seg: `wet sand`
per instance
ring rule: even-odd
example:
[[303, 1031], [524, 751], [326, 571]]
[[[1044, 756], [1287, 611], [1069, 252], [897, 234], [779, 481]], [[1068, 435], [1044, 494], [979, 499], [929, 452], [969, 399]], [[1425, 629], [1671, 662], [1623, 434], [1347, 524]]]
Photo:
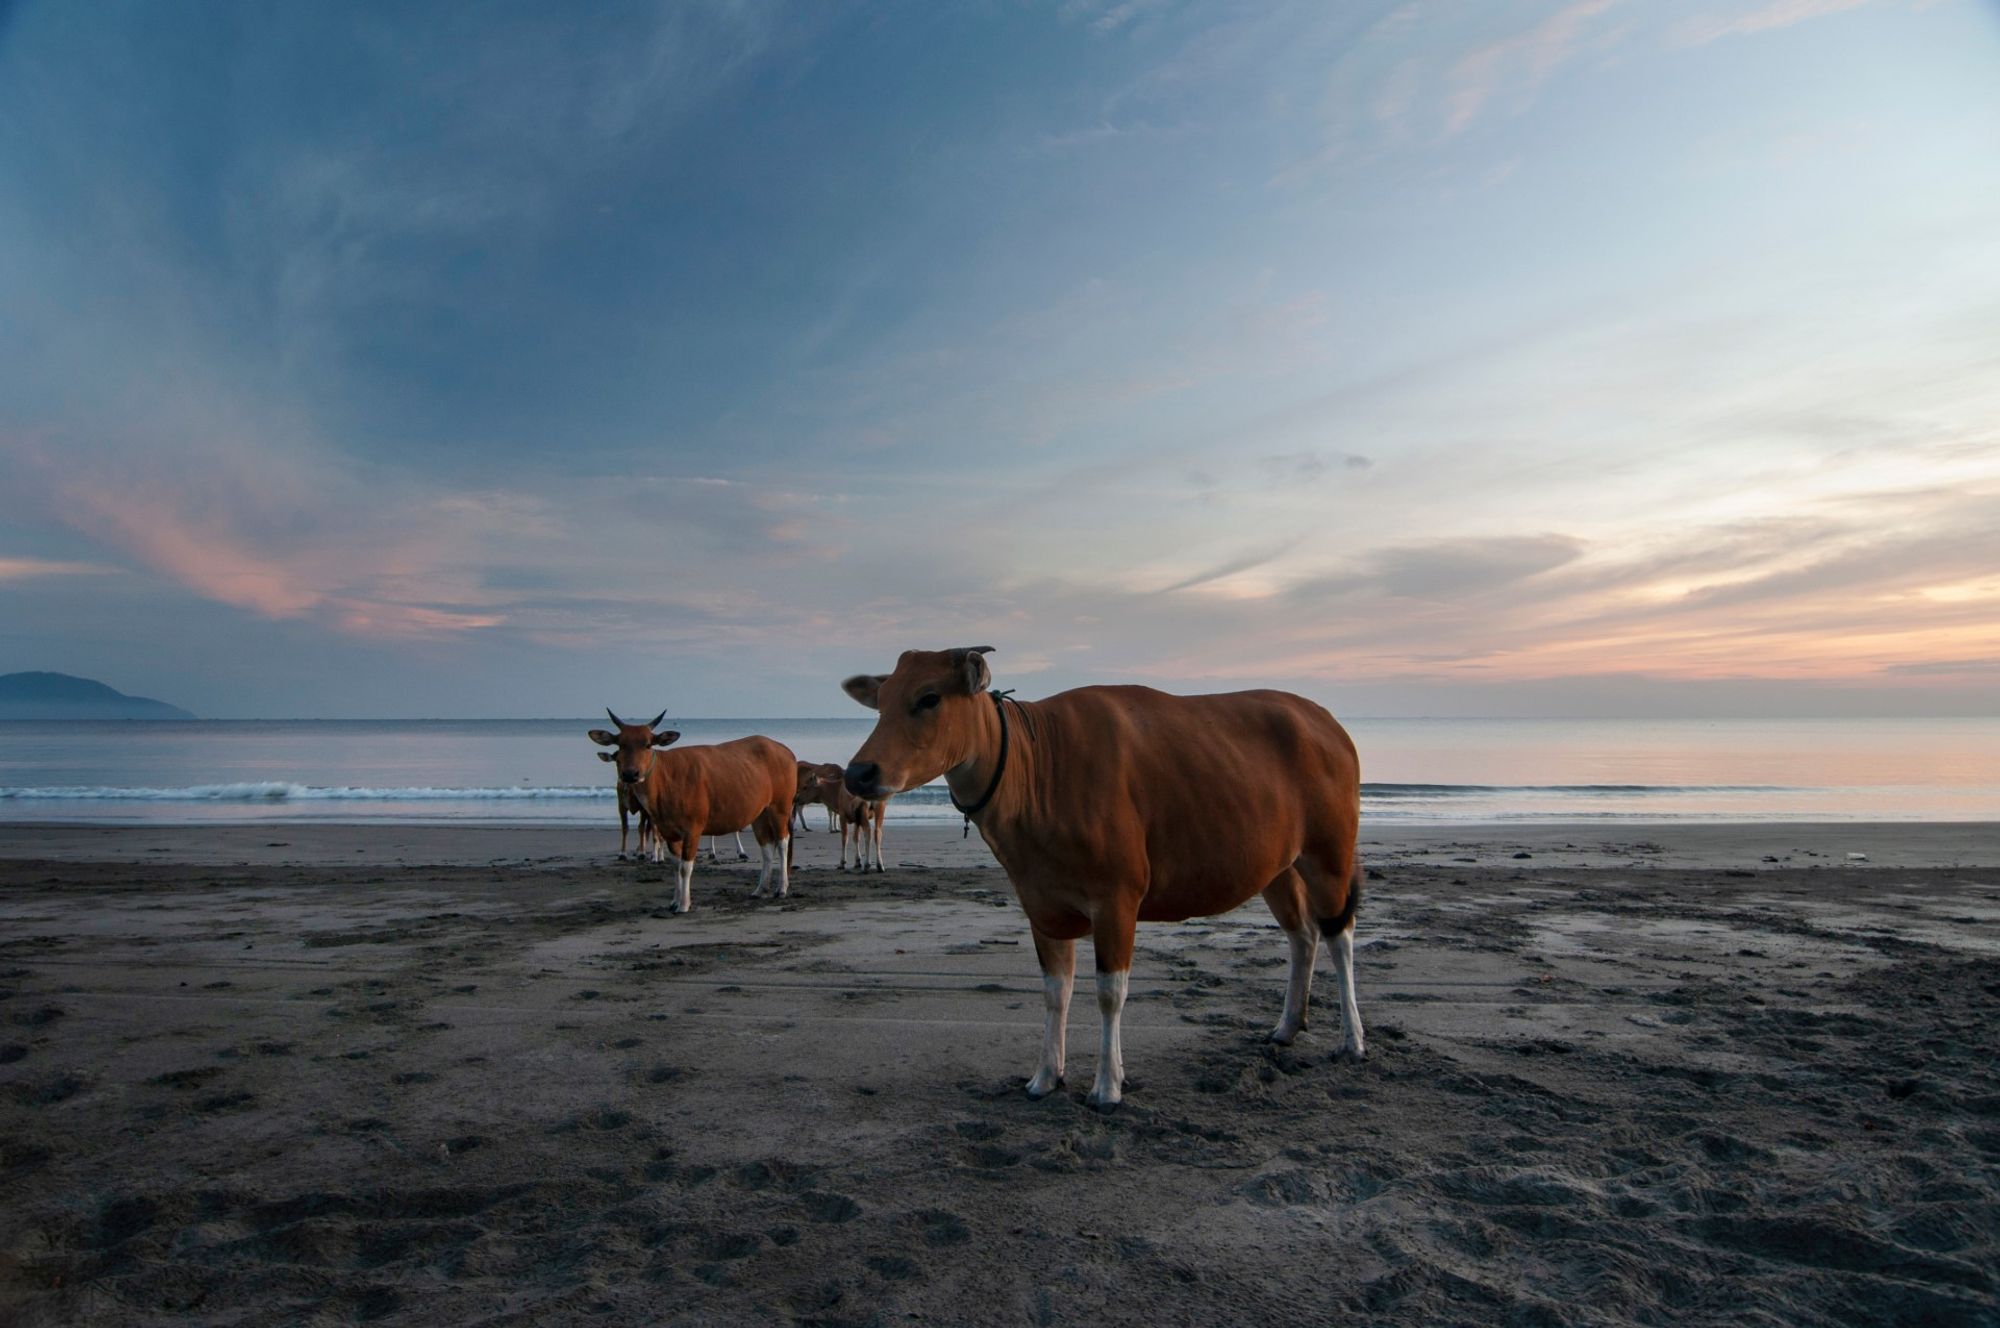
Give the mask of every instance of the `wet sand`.
[[1024, 920], [976, 838], [891, 823], [886, 876], [836, 873], [832, 835], [805, 834], [790, 900], [749, 901], [755, 863], [699, 869], [691, 917], [665, 914], [671, 873], [610, 858], [616, 830], [278, 825], [154, 828], [0, 826], [0, 1323], [1053, 1323], [2000, 1324], [2000, 830], [1992, 826], [1506, 827], [1370, 831], [1356, 970], [1371, 1059], [1337, 1063], [1338, 1009], [1323, 962], [1311, 1029], [1289, 1050], [1262, 1041], [1279, 1012], [1285, 947], [1260, 902], [1219, 920], [1141, 927], [1126, 1023], [1127, 1106], [1107, 1117], [1084, 1106], [1098, 1035], [1087, 975], [1072, 1013], [1068, 1088], [1038, 1104], [1018, 1092], [1038, 1048], [1041, 992]]

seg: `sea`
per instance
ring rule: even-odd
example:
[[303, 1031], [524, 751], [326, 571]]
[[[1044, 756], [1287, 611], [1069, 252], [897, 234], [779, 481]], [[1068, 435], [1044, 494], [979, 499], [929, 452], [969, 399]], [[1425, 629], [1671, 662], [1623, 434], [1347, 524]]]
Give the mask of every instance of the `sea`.
[[[1411, 719], [1349, 720], [1363, 762], [1363, 822], [1481, 823], [1828, 820], [2000, 821], [2000, 719]], [[585, 734], [602, 719], [457, 721], [355, 720], [0, 723], [0, 820], [159, 823], [289, 821], [562, 824], [616, 819], [611, 772]], [[758, 732], [777, 739], [806, 760], [846, 763], [873, 723], [864, 716], [851, 719], [673, 719], [685, 743], [718, 742]], [[889, 812], [897, 820], [956, 820], [941, 783], [896, 797]]]

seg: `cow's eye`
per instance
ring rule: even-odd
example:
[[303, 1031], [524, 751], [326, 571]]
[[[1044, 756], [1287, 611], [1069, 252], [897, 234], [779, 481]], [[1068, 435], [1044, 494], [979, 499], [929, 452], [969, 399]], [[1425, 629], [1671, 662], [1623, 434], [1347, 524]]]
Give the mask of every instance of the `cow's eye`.
[[940, 704], [940, 694], [933, 692], [927, 692], [919, 697], [915, 703], [914, 710], [918, 712], [933, 710]]

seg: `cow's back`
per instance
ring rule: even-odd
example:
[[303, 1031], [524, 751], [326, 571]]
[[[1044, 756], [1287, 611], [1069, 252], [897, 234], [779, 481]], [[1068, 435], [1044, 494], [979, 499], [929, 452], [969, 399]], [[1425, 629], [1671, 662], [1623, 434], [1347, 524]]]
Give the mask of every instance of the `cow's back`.
[[657, 758], [663, 797], [669, 802], [689, 810], [701, 821], [701, 833], [728, 833], [747, 828], [768, 808], [781, 808], [780, 817], [787, 820], [797, 780], [797, 759], [787, 747], [767, 737], [753, 736], [713, 745], [676, 747], [662, 751]]
[[1184, 917], [1208, 910], [1195, 903], [1220, 893], [1242, 898], [1274, 879], [1312, 842], [1326, 858], [1352, 858], [1359, 813], [1359, 768], [1354, 746], [1342, 726], [1322, 707], [1288, 692], [1250, 691], [1183, 698], [1136, 685], [1076, 688], [1036, 704], [1031, 719], [1009, 718], [1039, 733], [1037, 798], [1019, 826], [996, 825], [990, 839], [1003, 862], [1053, 884], [1063, 873], [1128, 872], [1135, 861], [1143, 864], [1148, 886], [1141, 917]]

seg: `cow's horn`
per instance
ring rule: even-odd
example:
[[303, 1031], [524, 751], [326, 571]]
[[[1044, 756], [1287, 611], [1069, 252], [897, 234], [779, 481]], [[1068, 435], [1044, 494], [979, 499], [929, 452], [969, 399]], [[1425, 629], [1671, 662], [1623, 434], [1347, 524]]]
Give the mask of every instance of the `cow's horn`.
[[606, 712], [614, 724], [620, 727], [621, 729], [628, 726], [618, 716], [607, 707]]
[[646, 727], [650, 729], [655, 729], [661, 724], [665, 717], [667, 711], [664, 709], [650, 721]]

